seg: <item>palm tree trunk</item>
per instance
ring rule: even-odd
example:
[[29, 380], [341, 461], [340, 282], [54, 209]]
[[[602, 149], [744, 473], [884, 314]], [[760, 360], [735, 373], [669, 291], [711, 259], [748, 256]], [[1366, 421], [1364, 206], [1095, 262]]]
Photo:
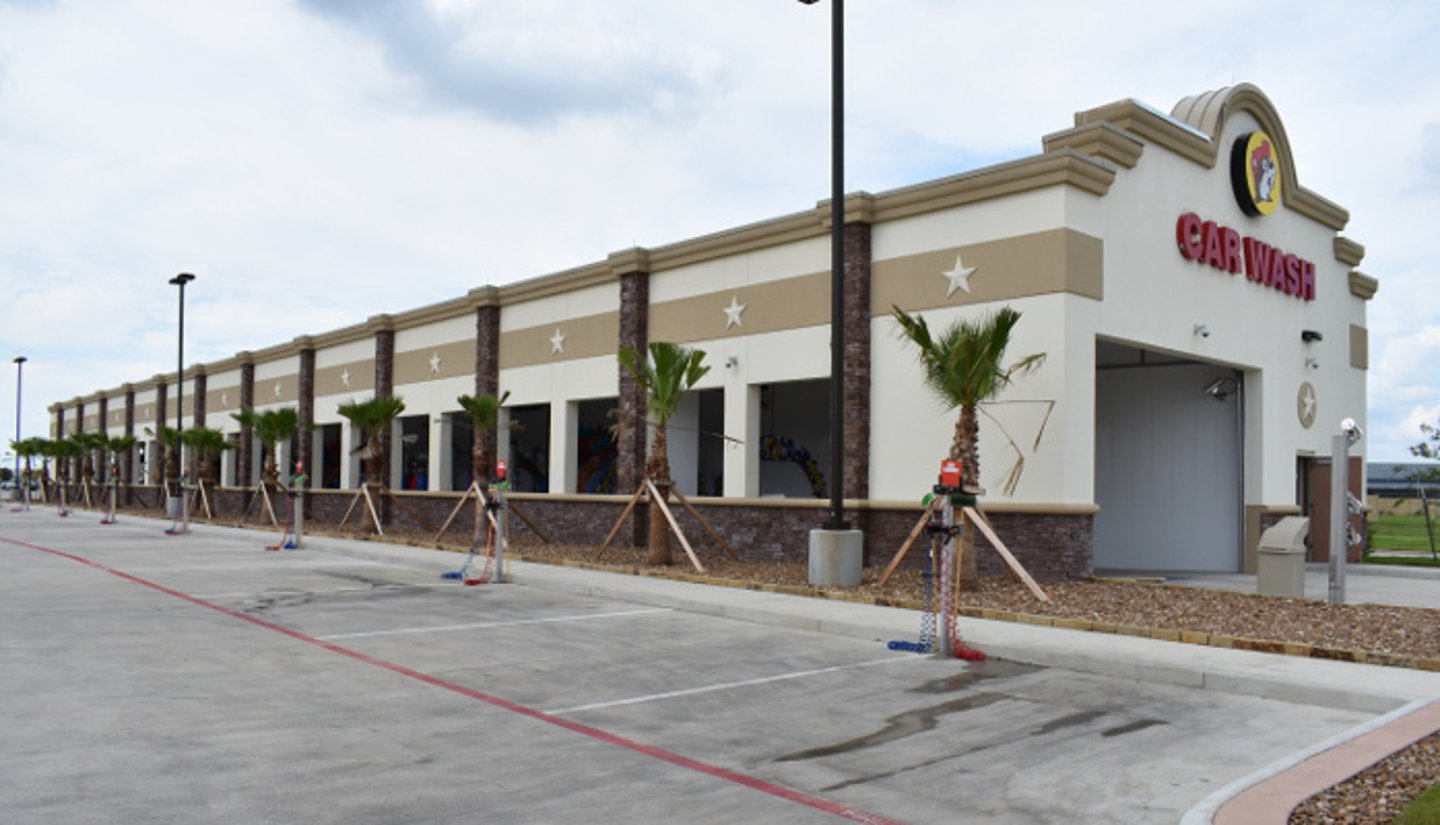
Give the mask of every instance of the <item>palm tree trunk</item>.
[[[671, 552], [669, 525], [658, 503], [652, 502], [649, 507], [649, 536], [647, 565], [669, 565], [673, 563]], [[646, 473], [662, 497], [668, 497], [671, 484], [668, 457], [668, 447], [667, 426], [657, 425], [654, 432]]]
[[[670, 566], [673, 562], [671, 549], [669, 525], [658, 503], [652, 501], [649, 507], [649, 538], [646, 564]], [[654, 486], [662, 498], [668, 497], [671, 486], [668, 481], [655, 481]]]
[[[960, 415], [956, 425], [955, 440], [952, 446], [951, 457], [962, 461], [962, 486], [979, 488], [978, 423], [975, 405], [962, 405]], [[959, 546], [959, 590], [972, 591], [978, 589], [978, 566], [973, 525], [967, 525], [968, 529], [962, 531]]]

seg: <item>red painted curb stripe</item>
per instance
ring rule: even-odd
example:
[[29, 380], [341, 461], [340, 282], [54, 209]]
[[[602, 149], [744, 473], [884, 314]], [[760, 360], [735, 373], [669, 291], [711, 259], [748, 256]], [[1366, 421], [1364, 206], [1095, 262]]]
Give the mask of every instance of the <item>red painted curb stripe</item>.
[[78, 555], [0, 536], [0, 541], [64, 558], [193, 604], [355, 660], [476, 700], [613, 745], [704, 774], [731, 782], [851, 821], [875, 825], [902, 825], [897, 821], [865, 812], [713, 765], [560, 717], [356, 651], [247, 614], [233, 610], [107, 566]]

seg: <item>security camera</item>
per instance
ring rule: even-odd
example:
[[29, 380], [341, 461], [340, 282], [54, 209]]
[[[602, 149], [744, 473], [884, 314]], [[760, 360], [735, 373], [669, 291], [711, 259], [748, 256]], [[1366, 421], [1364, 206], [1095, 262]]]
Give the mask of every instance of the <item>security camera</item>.
[[1209, 338], [1211, 333], [1208, 326], [1203, 324], [1195, 324], [1193, 329], [1194, 334], [1202, 338]]
[[1357, 443], [1363, 436], [1363, 430], [1354, 419], [1348, 417], [1343, 419], [1340, 425], [1341, 432], [1348, 440], [1352, 444]]

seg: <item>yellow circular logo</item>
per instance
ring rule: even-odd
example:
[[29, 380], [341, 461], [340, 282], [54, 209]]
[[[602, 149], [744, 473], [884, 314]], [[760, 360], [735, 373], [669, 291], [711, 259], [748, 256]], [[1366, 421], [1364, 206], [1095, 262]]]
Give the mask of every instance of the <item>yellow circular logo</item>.
[[1254, 216], [1268, 215], [1274, 212], [1280, 200], [1281, 192], [1281, 178], [1278, 151], [1271, 137], [1263, 131], [1255, 131], [1239, 137], [1232, 148], [1231, 169], [1232, 184], [1239, 205], [1245, 213]]

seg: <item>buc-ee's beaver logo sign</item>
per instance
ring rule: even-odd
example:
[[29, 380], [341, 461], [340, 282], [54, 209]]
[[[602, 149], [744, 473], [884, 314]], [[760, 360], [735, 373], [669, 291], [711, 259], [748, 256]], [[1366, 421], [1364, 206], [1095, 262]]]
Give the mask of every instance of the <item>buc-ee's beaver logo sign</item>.
[[1236, 198], [1242, 210], [1250, 216], [1268, 215], [1274, 212], [1280, 199], [1281, 181], [1278, 153], [1272, 139], [1264, 131], [1254, 131], [1239, 137], [1233, 145], [1231, 160], [1231, 179]]

